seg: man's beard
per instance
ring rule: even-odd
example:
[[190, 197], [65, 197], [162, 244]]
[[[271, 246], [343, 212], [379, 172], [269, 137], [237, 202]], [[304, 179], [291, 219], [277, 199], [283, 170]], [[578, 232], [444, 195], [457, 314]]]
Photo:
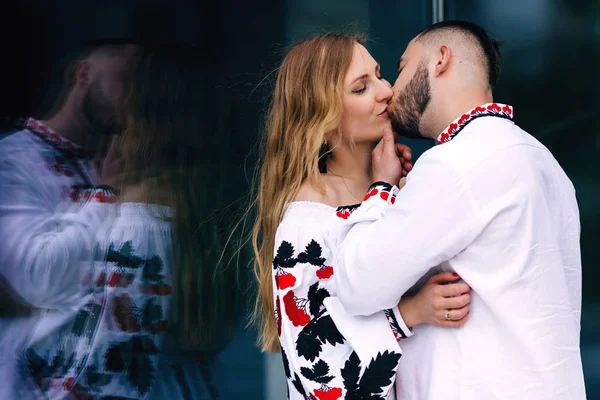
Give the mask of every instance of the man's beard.
[[392, 109], [391, 118], [391, 124], [394, 131], [400, 135], [405, 137], [417, 139], [426, 139], [419, 130], [420, 121], [431, 99], [431, 92], [428, 71], [424, 62], [421, 62], [415, 74], [404, 89], [399, 95]]
[[115, 108], [112, 104], [111, 101], [104, 96], [99, 85], [99, 81], [95, 81], [90, 86], [84, 97], [82, 105], [82, 112], [95, 129], [101, 133], [108, 134], [116, 133], [118, 128]]

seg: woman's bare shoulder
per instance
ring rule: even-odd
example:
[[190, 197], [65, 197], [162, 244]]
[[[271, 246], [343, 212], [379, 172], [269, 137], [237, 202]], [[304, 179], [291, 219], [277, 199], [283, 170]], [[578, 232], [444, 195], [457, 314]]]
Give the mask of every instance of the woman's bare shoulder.
[[323, 203], [327, 204], [327, 188], [324, 194], [309, 182], [308, 181], [304, 181], [299, 190], [294, 200], [295, 201], [307, 201]]
[[321, 203], [334, 207], [338, 207], [340, 204], [344, 204], [342, 200], [336, 182], [330, 177], [322, 175], [322, 177], [325, 188], [324, 192], [321, 191], [316, 187], [307, 181], [303, 182], [299, 191], [294, 201], [305, 201]]

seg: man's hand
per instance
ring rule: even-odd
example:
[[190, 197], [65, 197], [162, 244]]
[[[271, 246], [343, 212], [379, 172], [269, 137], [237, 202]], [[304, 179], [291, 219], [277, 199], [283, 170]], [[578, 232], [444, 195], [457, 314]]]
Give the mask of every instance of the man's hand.
[[119, 137], [115, 135], [113, 135], [109, 148], [102, 163], [101, 174], [101, 184], [116, 188], [120, 176], [124, 170], [125, 162], [118, 147]]
[[[412, 164], [412, 151], [408, 145], [396, 142], [395, 145], [398, 152], [402, 168], [402, 177], [405, 178], [412, 169], [413, 165]], [[396, 139], [400, 136], [394, 133]]]
[[372, 153], [372, 158], [373, 178], [375, 182], [381, 181], [398, 186], [401, 178], [407, 175], [412, 168], [412, 156], [410, 148], [406, 145], [399, 143], [395, 143], [395, 137], [393, 133], [390, 129], [385, 129], [383, 138], [374, 149]]

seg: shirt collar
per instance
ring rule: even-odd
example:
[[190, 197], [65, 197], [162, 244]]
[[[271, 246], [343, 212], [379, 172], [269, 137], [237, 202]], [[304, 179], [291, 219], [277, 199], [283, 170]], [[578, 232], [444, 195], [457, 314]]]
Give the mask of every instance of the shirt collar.
[[489, 103], [476, 107], [465, 113], [454, 121], [438, 136], [437, 140], [438, 144], [442, 144], [451, 140], [463, 130], [469, 123], [478, 118], [488, 116], [492, 116], [512, 120], [513, 118], [513, 108], [512, 106], [499, 103]]
[[88, 151], [85, 147], [78, 145], [56, 133], [57, 132], [41, 121], [31, 118], [29, 118], [23, 121], [23, 126], [42, 139], [62, 151], [70, 154], [76, 157], [85, 157], [89, 155]]

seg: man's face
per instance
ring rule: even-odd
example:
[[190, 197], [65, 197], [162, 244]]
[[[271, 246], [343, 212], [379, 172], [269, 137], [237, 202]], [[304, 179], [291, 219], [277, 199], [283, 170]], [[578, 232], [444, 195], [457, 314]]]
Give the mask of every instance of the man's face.
[[103, 133], [110, 134], [117, 133], [120, 129], [117, 116], [122, 113], [132, 73], [134, 66], [135, 58], [127, 53], [123, 55], [111, 55], [106, 57], [95, 64], [95, 74], [90, 77], [91, 81], [83, 98], [82, 109], [83, 113], [96, 129]]
[[100, 76], [91, 82], [83, 99], [82, 110], [86, 117], [94, 127], [94, 128], [103, 133], [110, 134], [115, 133], [117, 128], [116, 123], [117, 119], [116, 106], [116, 102], [111, 99], [109, 95], [104, 92], [102, 82], [102, 78]]
[[429, 74], [427, 68], [427, 60], [423, 57], [421, 45], [413, 41], [409, 45], [399, 62], [398, 67], [398, 76], [393, 87], [394, 95], [388, 108], [391, 119], [392, 127], [394, 131], [403, 136], [411, 138], [426, 138], [419, 132], [419, 126], [423, 115], [431, 99], [431, 89], [429, 81]]

